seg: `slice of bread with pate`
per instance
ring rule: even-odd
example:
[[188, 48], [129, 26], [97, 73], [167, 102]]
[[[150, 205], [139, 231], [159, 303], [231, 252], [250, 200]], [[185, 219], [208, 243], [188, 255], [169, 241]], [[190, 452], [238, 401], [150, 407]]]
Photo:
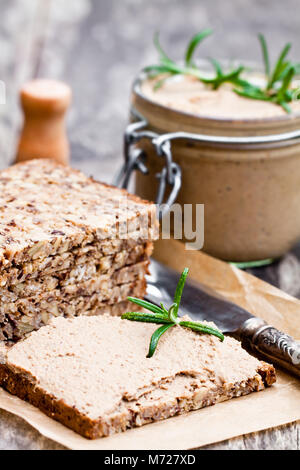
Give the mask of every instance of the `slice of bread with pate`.
[[151, 359], [146, 359], [150, 338], [158, 325], [129, 322], [116, 317], [106, 315], [98, 317], [57, 318], [49, 325], [32, 334], [25, 340], [16, 344], [8, 351], [5, 364], [0, 365], [0, 383], [7, 391], [29, 402], [51, 417], [89, 439], [94, 439], [194, 410], [256, 391], [260, 391], [276, 382], [274, 367], [260, 361], [248, 354], [235, 339], [227, 337], [223, 343], [216, 337], [198, 333], [177, 326], [171, 329], [161, 338], [156, 352]]

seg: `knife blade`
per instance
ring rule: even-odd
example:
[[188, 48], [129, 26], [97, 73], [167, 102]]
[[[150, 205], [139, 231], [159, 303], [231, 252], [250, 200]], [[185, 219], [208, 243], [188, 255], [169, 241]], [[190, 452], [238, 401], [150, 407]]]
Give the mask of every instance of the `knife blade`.
[[[184, 289], [180, 306], [180, 315], [189, 315], [193, 321], [212, 321], [225, 334], [229, 334], [237, 337], [269, 360], [280, 365], [300, 377], [300, 342], [295, 341], [292, 337], [279, 331], [261, 319], [256, 317], [246, 310], [231, 302], [204, 284], [188, 279]], [[151, 259], [150, 274], [147, 278], [148, 285], [146, 299], [158, 305], [162, 302], [168, 307], [173, 303], [173, 298], [180, 275], [175, 271], [154, 260]]]

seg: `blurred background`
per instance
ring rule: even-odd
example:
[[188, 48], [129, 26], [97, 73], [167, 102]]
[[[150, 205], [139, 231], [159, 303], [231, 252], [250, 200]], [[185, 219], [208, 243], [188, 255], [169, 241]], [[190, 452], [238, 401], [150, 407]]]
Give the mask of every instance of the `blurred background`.
[[161, 31], [161, 41], [172, 57], [181, 58], [188, 40], [195, 32], [211, 26], [216, 33], [205, 42], [205, 54], [220, 58], [237, 58], [260, 61], [260, 51], [256, 35], [259, 31], [265, 33], [273, 57], [287, 41], [293, 42], [292, 57], [299, 60], [299, 0], [226, 0], [102, 0], [0, 0], [1, 17], [0, 30], [0, 79], [6, 85], [6, 104], [0, 104], [0, 166], [4, 166], [13, 160], [21, 119], [18, 101], [18, 91], [23, 82], [34, 77], [45, 77], [61, 79], [71, 84], [74, 95], [72, 108], [68, 116], [68, 132], [71, 143], [73, 165], [105, 181], [110, 181], [122, 159], [122, 135], [128, 118], [130, 90], [133, 79], [142, 66], [156, 61], [157, 55], [153, 45], [153, 35], [155, 31]]

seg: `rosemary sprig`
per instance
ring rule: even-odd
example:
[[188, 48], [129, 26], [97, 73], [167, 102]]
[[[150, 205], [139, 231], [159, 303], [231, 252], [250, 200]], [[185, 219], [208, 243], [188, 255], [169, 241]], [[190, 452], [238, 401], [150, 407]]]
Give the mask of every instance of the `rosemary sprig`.
[[280, 53], [272, 71], [271, 67], [268, 48], [265, 36], [259, 33], [258, 38], [261, 46], [266, 79], [266, 85], [263, 87], [259, 87], [255, 86], [249, 82], [239, 83], [238, 87], [234, 89], [236, 93], [247, 98], [271, 102], [280, 105], [288, 113], [292, 112], [289, 104], [293, 99], [293, 95], [292, 82], [294, 78], [300, 71], [300, 66], [286, 59], [291, 47], [290, 43], [286, 44]]
[[207, 29], [198, 33], [192, 37], [187, 47], [184, 61], [184, 65], [177, 63], [170, 58], [163, 49], [160, 43], [158, 34], [157, 32], [154, 38], [154, 43], [159, 55], [159, 64], [147, 66], [143, 69], [152, 79], [162, 74], [166, 74], [167, 75], [155, 83], [154, 90], [158, 90], [171, 75], [191, 75], [207, 85], [211, 85], [213, 89], [217, 89], [221, 85], [226, 82], [237, 84], [240, 75], [244, 69], [244, 67], [238, 67], [226, 73], [223, 70], [220, 64], [214, 59], [211, 60], [216, 72], [215, 78], [206, 78], [194, 62], [194, 55], [197, 48], [205, 38], [212, 34], [212, 30]]
[[211, 78], [204, 76], [202, 71], [198, 68], [194, 61], [194, 57], [196, 50], [203, 40], [212, 34], [212, 30], [206, 29], [193, 36], [188, 45], [186, 50], [183, 64], [177, 63], [170, 58], [163, 49], [160, 43], [158, 34], [155, 34], [154, 43], [159, 55], [159, 64], [147, 66], [144, 70], [150, 77], [154, 78], [163, 75], [163, 77], [156, 81], [154, 85], [154, 90], [158, 90], [170, 76], [177, 75], [189, 75], [194, 77], [214, 90], [217, 89], [225, 83], [232, 83], [235, 94], [251, 99], [270, 102], [282, 106], [287, 113], [292, 112], [289, 104], [293, 99], [293, 94], [292, 83], [295, 76], [300, 73], [300, 63], [294, 63], [286, 59], [291, 47], [290, 43], [286, 44], [282, 50], [273, 68], [271, 66], [268, 48], [265, 37], [261, 34], [258, 35], [262, 51], [266, 80], [266, 85], [261, 87], [254, 84], [250, 81], [240, 76], [245, 71], [245, 67], [241, 65], [229, 71], [225, 71], [219, 62], [213, 58], [209, 59], [215, 71], [215, 75]]
[[261, 45], [263, 57], [265, 68], [265, 74], [269, 82], [270, 78], [270, 62], [268, 50], [265, 38], [260, 32], [258, 36]]
[[153, 357], [159, 341], [163, 334], [171, 328], [178, 326], [191, 329], [194, 331], [217, 336], [223, 343], [224, 339], [224, 336], [220, 331], [199, 322], [185, 321], [181, 321], [178, 316], [178, 312], [180, 304], [185, 283], [189, 272], [187, 267], [183, 272], [177, 286], [174, 298], [174, 302], [168, 310], [162, 303], [160, 307], [147, 301], [139, 299], [133, 297], [129, 297], [128, 300], [141, 307], [150, 311], [152, 313], [130, 312], [123, 315], [122, 319], [133, 321], [160, 324], [162, 325], [153, 334], [150, 341], [149, 351], [147, 357], [149, 358]]
[[216, 72], [216, 77], [212, 79], [202, 79], [203, 83], [210, 84], [214, 90], [218, 89], [221, 85], [227, 82], [230, 83], [235, 84], [237, 85], [241, 83], [240, 75], [245, 69], [245, 67], [241, 66], [240, 66], [228, 73], [224, 72], [221, 65], [216, 59], [211, 58], [209, 59], [213, 66]]
[[185, 56], [185, 64], [187, 67], [191, 66], [195, 67], [193, 60], [194, 53], [199, 44], [207, 37], [211, 35], [214, 32], [210, 29], [207, 29], [203, 31], [198, 33], [194, 36], [193, 36], [188, 45]]

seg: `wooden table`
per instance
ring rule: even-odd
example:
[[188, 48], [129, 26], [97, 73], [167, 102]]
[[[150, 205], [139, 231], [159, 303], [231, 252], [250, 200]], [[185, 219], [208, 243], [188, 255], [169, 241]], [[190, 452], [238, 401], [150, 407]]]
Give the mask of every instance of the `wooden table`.
[[[257, 31], [264, 31], [270, 40], [271, 50], [277, 53], [284, 43], [291, 40], [296, 51], [299, 44], [299, 32], [297, 15], [291, 15], [292, 11], [298, 12], [298, 0], [286, 0], [284, 9], [280, 1], [273, 2], [271, 15], [268, 3], [257, 0], [237, 0], [230, 2], [215, 0], [208, 2], [169, 0], [77, 0], [73, 2], [58, 0], [0, 0], [1, 13], [0, 34], [0, 79], [6, 84], [7, 105], [0, 105], [0, 166], [4, 167], [13, 161], [18, 131], [21, 120], [18, 104], [18, 90], [24, 81], [33, 77], [60, 78], [70, 83], [74, 93], [74, 104], [69, 116], [68, 125], [71, 144], [73, 165], [102, 180], [110, 182], [115, 171], [122, 161], [122, 136], [128, 117], [130, 85], [137, 71], [144, 65], [156, 61], [156, 54], [152, 44], [153, 31], [161, 30], [163, 41], [171, 55], [178, 57], [187, 39], [196, 31], [209, 26], [214, 26], [217, 32], [207, 43], [205, 55], [216, 55], [220, 58], [241, 57], [256, 61], [259, 51], [255, 35]], [[300, 449], [300, 425], [295, 423], [284, 427], [238, 438], [208, 447], [214, 449]], [[62, 449], [59, 445], [44, 438], [22, 420], [0, 410], [0, 449]], [[269, 267], [252, 270], [252, 273], [300, 298], [300, 245], [279, 262]]]

